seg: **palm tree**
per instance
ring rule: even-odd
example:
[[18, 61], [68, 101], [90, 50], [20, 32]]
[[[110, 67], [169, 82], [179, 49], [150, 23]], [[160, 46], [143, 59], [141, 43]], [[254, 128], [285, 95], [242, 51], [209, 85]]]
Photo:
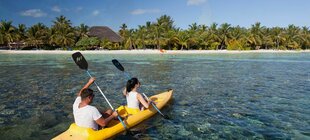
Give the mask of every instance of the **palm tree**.
[[26, 28], [25, 24], [19, 24], [17, 30], [17, 36], [19, 41], [24, 41], [26, 38], [26, 32], [27, 28]]
[[293, 25], [289, 25], [286, 31], [285, 36], [286, 40], [285, 38], [285, 44], [284, 42], [285, 46], [289, 49], [300, 49], [301, 47], [300, 43], [299, 45], [300, 36], [299, 34], [300, 28]]
[[229, 35], [230, 40], [228, 42], [227, 47], [230, 49], [238, 50], [242, 50], [246, 49], [248, 45], [246, 44], [247, 40], [246, 35], [247, 31], [246, 29], [239, 26], [235, 26], [237, 27], [232, 27], [230, 32]]
[[142, 46], [143, 49], [145, 49], [145, 43], [146, 45], [145, 38], [145, 37], [147, 33], [146, 27], [144, 26], [139, 25], [137, 31], [136, 30], [137, 35], [137, 39], [138, 43], [137, 42], [138, 47], [141, 46]]
[[168, 31], [174, 28], [174, 23], [173, 19], [169, 16], [165, 15], [162, 15], [161, 17], [157, 19], [157, 24], [161, 25], [164, 30], [167, 31]]
[[310, 32], [309, 28], [304, 26], [305, 27], [302, 27], [301, 31], [300, 36], [302, 43], [302, 49], [308, 49], [310, 46]]
[[125, 49], [134, 49], [134, 44], [135, 46], [134, 41], [135, 43], [134, 38], [134, 31], [135, 30], [131, 29], [127, 31], [126, 34], [127, 38], [125, 43], [125, 47], [124, 45]]
[[178, 35], [179, 43], [181, 45], [181, 49], [182, 51], [184, 47], [187, 48], [188, 48], [188, 44], [190, 37], [188, 33], [186, 32], [188, 31], [180, 31]]
[[201, 27], [196, 24], [198, 23], [194, 23], [190, 25], [189, 24], [189, 28], [187, 32], [189, 36], [188, 40], [187, 41], [187, 46], [188, 44], [187, 48], [189, 49], [193, 49], [193, 47], [197, 47], [199, 40], [198, 42], [198, 37], [199, 37], [201, 32], [199, 32], [199, 27]]
[[206, 32], [208, 27], [205, 25], [199, 25], [199, 30], [202, 32]]
[[211, 49], [215, 49], [217, 50], [219, 45], [221, 44], [221, 40], [218, 32], [217, 25], [219, 24], [215, 23], [212, 23], [210, 26], [209, 30], [208, 31], [210, 37], [208, 38], [210, 39], [212, 43], [210, 45]]
[[155, 39], [154, 39], [156, 42], [157, 49], [161, 49], [160, 46], [161, 38], [161, 34], [162, 36], [161, 31], [163, 30], [163, 26], [161, 24], [155, 23], [157, 24], [153, 24], [153, 27], [155, 35]]
[[250, 32], [248, 40], [250, 42], [252, 49], [259, 49], [262, 45], [262, 39], [263, 35], [262, 31], [265, 27], [264, 26], [262, 27], [260, 22], [256, 22], [250, 29]]
[[199, 28], [196, 22], [194, 23], [190, 25], [189, 24], [189, 29], [190, 31], [194, 31], [194, 32], [198, 31]]
[[50, 41], [51, 44], [55, 44], [65, 49], [67, 49], [67, 47], [73, 46], [75, 43], [75, 37], [74, 30], [71, 26], [71, 24], [70, 20], [68, 20], [63, 16], [59, 16], [61, 17], [56, 17], [56, 20], [52, 22], [55, 23], [53, 24], [51, 29], [53, 34], [51, 34]]
[[271, 37], [271, 32], [270, 28], [263, 28], [262, 31], [263, 36], [262, 36], [261, 40], [262, 38], [262, 47], [265, 46], [265, 49], [269, 49], [267, 48], [270, 47], [273, 45], [273, 41]]
[[180, 41], [177, 35], [178, 33], [178, 31], [176, 30], [171, 30], [169, 31], [168, 31], [166, 40], [165, 41], [166, 43], [164, 44], [167, 44], [169, 50], [171, 50], [171, 48], [176, 48], [179, 44]]
[[226, 46], [227, 48], [227, 46], [229, 39], [229, 34], [231, 29], [231, 25], [227, 23], [223, 23], [225, 24], [222, 24], [218, 30], [218, 34], [220, 39], [221, 44], [219, 45], [221, 46], [220, 50], [224, 49]]
[[212, 40], [211, 42], [211, 37], [209, 32], [202, 32], [197, 38], [197, 44], [200, 48], [198, 49], [208, 49], [210, 47]]
[[157, 19], [157, 22], [153, 24], [153, 28], [155, 33], [155, 38], [157, 49], [158, 49], [162, 48], [160, 46], [162, 43], [162, 45], [166, 45], [165, 42], [168, 31], [172, 30], [174, 27], [173, 22], [174, 24], [174, 22], [170, 16], [164, 15], [162, 16], [161, 17]]
[[[1, 32], [0, 38], [1, 36], [0, 40], [0, 44], [4, 44], [9, 45], [9, 43], [13, 42], [16, 38], [15, 28], [12, 24], [12, 21], [1, 21], [0, 26], [0, 34]], [[10, 48], [11, 50], [11, 46], [9, 46]]]
[[90, 27], [84, 24], [80, 24], [80, 26], [76, 27], [75, 32], [76, 30], [76, 36], [78, 41], [80, 38], [87, 37], [88, 37], [87, 32], [88, 34], [89, 28]]
[[283, 43], [285, 39], [284, 36], [284, 29], [279, 27], [273, 27], [270, 32], [271, 36], [270, 35], [272, 42], [273, 40], [273, 43], [276, 49], [277, 49], [281, 48], [279, 47], [282, 46], [282, 41]]
[[27, 38], [26, 41], [28, 45], [36, 47], [38, 50], [43, 44], [47, 44], [48, 33], [48, 29], [44, 24], [40, 23], [34, 25], [28, 29], [26, 34]]
[[64, 29], [57, 32], [56, 44], [62, 47], [63, 48], [73, 46], [75, 43], [74, 37], [75, 38], [73, 30], [70, 28], [64, 28]]
[[155, 33], [153, 25], [154, 26], [150, 21], [147, 21], [145, 26], [147, 34], [146, 34], [145, 38], [145, 42], [147, 46], [151, 46], [154, 47], [156, 43], [154, 43], [155, 37], [156, 36]]
[[128, 32], [127, 27], [127, 26], [124, 22], [120, 27], [119, 33], [120, 35], [123, 39], [123, 42], [122, 40], [121, 44], [124, 48], [126, 46], [123, 44], [125, 44], [127, 40], [127, 36], [126, 33]]
[[127, 26], [124, 22], [120, 27], [119, 33], [121, 37], [125, 38], [125, 34], [127, 29]]
[[72, 24], [70, 20], [67, 20], [65, 16], [61, 15], [62, 16], [56, 17], [56, 19], [57, 20], [53, 21], [54, 25], [53, 24], [54, 28], [58, 28], [71, 27], [71, 23]]

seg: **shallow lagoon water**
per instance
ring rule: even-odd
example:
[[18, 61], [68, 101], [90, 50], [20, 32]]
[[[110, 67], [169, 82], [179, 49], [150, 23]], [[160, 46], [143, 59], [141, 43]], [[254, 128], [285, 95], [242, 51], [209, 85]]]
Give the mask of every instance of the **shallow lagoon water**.
[[[169, 115], [172, 120], [165, 120], [158, 114], [137, 127], [138, 133], [133, 137], [140, 139], [310, 139], [310, 53], [247, 53], [243, 54], [183, 54], [171, 55], [151, 54], [147, 55], [119, 54], [85, 54], [91, 72], [97, 79], [98, 83], [114, 107], [124, 104], [125, 100], [121, 95], [121, 89], [125, 86], [126, 77], [112, 65], [111, 59], [118, 59], [130, 74], [139, 78], [142, 84], [140, 91], [151, 95], [170, 89], [174, 90], [173, 100], [163, 109], [163, 113]], [[72, 106], [76, 94], [88, 79], [87, 75], [74, 64], [70, 54], [0, 54], [0, 139], [49, 139], [66, 130], [73, 121]], [[97, 94], [94, 105], [104, 108], [109, 108], [101, 95]], [[127, 136], [119, 135], [115, 139], [127, 139]], [[94, 90], [99, 93], [93, 85]]]

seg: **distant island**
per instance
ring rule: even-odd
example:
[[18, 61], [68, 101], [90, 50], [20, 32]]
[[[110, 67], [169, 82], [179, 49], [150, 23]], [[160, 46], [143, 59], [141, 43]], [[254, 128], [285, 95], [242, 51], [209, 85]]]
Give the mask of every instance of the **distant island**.
[[300, 27], [293, 25], [288, 25], [288, 27], [267, 27], [263, 26], [258, 22], [252, 25], [248, 28], [236, 26], [226, 23], [219, 25], [216, 23], [209, 25], [199, 25], [196, 23], [191, 24], [188, 29], [181, 29], [175, 26], [172, 17], [165, 15], [161, 15], [155, 22], [147, 21], [145, 25], [140, 25], [136, 28], [130, 30], [124, 22], [117, 33], [113, 31], [108, 27], [104, 26], [98, 26], [90, 27], [84, 24], [80, 24], [79, 26], [73, 27], [70, 20], [63, 16], [56, 17], [51, 27], [48, 27], [42, 23], [38, 23], [30, 27], [26, 27], [25, 24], [19, 24], [17, 27], [13, 26], [12, 21], [1, 20], [0, 27], [0, 49], [5, 50], [122, 50], [145, 49], [172, 50], [257, 50], [261, 49], [268, 50], [306, 50], [310, 48], [310, 32], [309, 27]]

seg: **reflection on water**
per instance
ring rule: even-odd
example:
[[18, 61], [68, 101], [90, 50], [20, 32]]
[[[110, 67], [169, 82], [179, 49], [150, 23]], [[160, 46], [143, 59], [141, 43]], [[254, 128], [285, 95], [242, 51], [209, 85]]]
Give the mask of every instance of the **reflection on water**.
[[[173, 120], [165, 120], [158, 114], [137, 127], [138, 133], [133, 138], [150, 139], [271, 139], [310, 139], [310, 85], [310, 53], [264, 54], [204, 54], [194, 55], [134, 55], [90, 54], [84, 55], [88, 61], [91, 73], [97, 77], [97, 82], [105, 92], [110, 101], [115, 107], [126, 101], [121, 95], [121, 90], [125, 85], [126, 77], [113, 66], [111, 59], [118, 59], [132, 76], [138, 77], [142, 84], [141, 90], [149, 95], [155, 94], [170, 89], [174, 89], [174, 99], [163, 109], [163, 113], [169, 115]], [[0, 64], [1, 68], [0, 75], [0, 139], [49, 139], [66, 130], [73, 121], [72, 110], [72, 104], [76, 94], [88, 78], [84, 71], [80, 70], [71, 59], [71, 55], [63, 54], [58, 55], [20, 54], [0, 54]], [[101, 107], [109, 108], [102, 96], [96, 96], [94, 104]], [[128, 137], [121, 135], [114, 139], [123, 139]]]

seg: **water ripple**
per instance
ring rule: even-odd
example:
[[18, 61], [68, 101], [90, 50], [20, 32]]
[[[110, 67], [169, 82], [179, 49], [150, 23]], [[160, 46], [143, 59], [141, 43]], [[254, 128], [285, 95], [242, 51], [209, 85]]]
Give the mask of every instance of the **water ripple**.
[[[173, 120], [165, 120], [158, 114], [137, 127], [143, 129], [134, 137], [140, 139], [310, 139], [310, 85], [310, 63], [310, 53], [274, 54], [210, 54], [188, 55], [108, 55], [90, 54], [84, 55], [88, 61], [91, 73], [97, 77], [97, 81], [114, 107], [126, 102], [120, 92], [125, 85], [126, 79], [111, 63], [111, 59], [118, 59], [130, 74], [139, 78], [142, 84], [141, 91], [150, 95], [174, 88], [174, 99], [163, 109], [163, 113], [169, 115]], [[0, 139], [49, 139], [66, 130], [73, 121], [72, 105], [75, 95], [87, 80], [87, 75], [72, 62], [71, 56], [66, 54], [54, 55], [24, 54], [20, 55], [14, 54], [0, 54], [1, 77], [0, 82]], [[102, 96], [97, 96], [93, 104], [104, 108], [108, 108]], [[128, 139], [120, 135], [114, 139]], [[97, 88], [91, 87], [97, 92]]]

